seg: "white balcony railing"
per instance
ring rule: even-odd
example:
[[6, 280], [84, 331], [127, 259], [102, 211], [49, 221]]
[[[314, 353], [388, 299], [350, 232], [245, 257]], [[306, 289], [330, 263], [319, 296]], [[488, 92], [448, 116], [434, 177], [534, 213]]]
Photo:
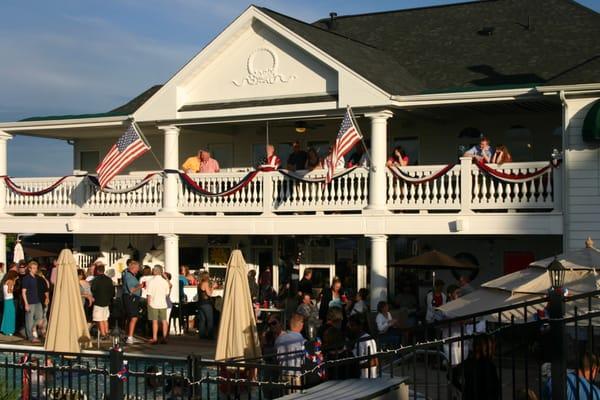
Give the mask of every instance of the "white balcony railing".
[[[461, 162], [439, 177], [422, 183], [410, 183], [388, 172], [386, 191], [387, 207], [390, 211], [458, 213], [524, 211], [560, 211], [560, 196], [554, 195], [561, 192], [560, 174], [552, 167], [535, 179], [518, 183], [492, 178], [464, 157]], [[180, 182], [177, 195], [177, 210], [182, 213], [271, 214], [296, 212], [311, 213], [346, 211], [360, 213], [369, 204], [369, 170], [358, 168], [336, 179], [329, 186], [310, 180], [324, 177], [325, 171], [313, 171], [305, 176], [306, 180], [296, 180], [277, 172], [261, 172], [246, 186], [231, 196], [202, 196]], [[41, 196], [25, 196], [6, 188], [5, 214], [78, 214], [101, 215], [125, 213], [130, 214], [151, 214], [160, 211], [163, 201], [163, 183], [161, 175], [155, 175], [148, 183], [137, 190], [122, 194], [101, 192], [85, 178], [69, 177], [53, 191]], [[192, 179], [209, 192], [219, 192], [229, 189], [241, 180], [248, 172], [225, 172], [213, 174], [193, 174]], [[547, 162], [511, 163], [500, 166], [490, 165], [495, 170], [513, 174], [523, 174], [540, 170]], [[13, 181], [25, 191], [37, 191], [48, 187], [59, 178], [18, 178]], [[425, 178], [441, 170], [443, 165], [401, 167], [401, 172], [412, 180]], [[116, 178], [110, 185], [116, 190], [134, 187], [145, 176], [137, 173]]]
[[[398, 179], [391, 173], [387, 173], [387, 199], [388, 209], [393, 210], [422, 210], [426, 211], [435, 210], [460, 210], [461, 206], [461, 173], [460, 166], [456, 165], [445, 174], [438, 178], [421, 184], [411, 184], [406, 181]], [[444, 165], [426, 166], [409, 166], [401, 168], [402, 172], [413, 178], [425, 178], [435, 173], [445, 167]]]

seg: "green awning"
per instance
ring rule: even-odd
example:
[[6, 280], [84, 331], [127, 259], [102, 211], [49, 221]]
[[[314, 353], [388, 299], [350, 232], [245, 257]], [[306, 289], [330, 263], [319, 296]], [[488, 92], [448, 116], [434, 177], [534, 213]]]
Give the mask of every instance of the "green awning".
[[595, 142], [600, 141], [600, 100], [597, 100], [592, 106], [587, 113], [585, 118], [582, 130], [582, 136], [584, 141], [589, 142]]

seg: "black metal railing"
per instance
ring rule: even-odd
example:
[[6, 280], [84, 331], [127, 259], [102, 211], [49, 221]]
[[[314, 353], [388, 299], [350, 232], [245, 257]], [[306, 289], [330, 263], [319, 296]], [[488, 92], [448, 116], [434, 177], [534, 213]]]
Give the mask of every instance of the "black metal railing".
[[[0, 390], [24, 399], [44, 398], [99, 399], [269, 399], [296, 392], [304, 391], [324, 380], [357, 378], [365, 370], [368, 378], [381, 377], [385, 378], [402, 377], [410, 389], [410, 400], [435, 399], [446, 400], [479, 398], [494, 399], [518, 399], [522, 391], [531, 390], [541, 398], [548, 398], [549, 384], [549, 361], [560, 346], [550, 334], [550, 321], [546, 316], [547, 297], [458, 318], [444, 320], [398, 333], [404, 342], [399, 346], [387, 346], [380, 340], [376, 352], [357, 357], [352, 354], [358, 342], [345, 343], [345, 352], [335, 352], [325, 347], [320, 349], [323, 359], [307, 356], [304, 350], [283, 354], [267, 354], [260, 358], [217, 361], [191, 355], [187, 357], [154, 357], [125, 353], [119, 350], [103, 351], [87, 351], [81, 354], [71, 354], [47, 352], [35, 347], [18, 347], [0, 346]], [[598, 353], [598, 345], [596, 324], [600, 324], [600, 291], [568, 297], [564, 300], [567, 310], [566, 316], [558, 321], [566, 327], [564, 343], [569, 350], [565, 362], [568, 369], [575, 369], [587, 355]], [[296, 361], [279, 364], [283, 356]], [[580, 380], [576, 380], [574, 392], [579, 392]], [[376, 366], [375, 377], [370, 367]]]

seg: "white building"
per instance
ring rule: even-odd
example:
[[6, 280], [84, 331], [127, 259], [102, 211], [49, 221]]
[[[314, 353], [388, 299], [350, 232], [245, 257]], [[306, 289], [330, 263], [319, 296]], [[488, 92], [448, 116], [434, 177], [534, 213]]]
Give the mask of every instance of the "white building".
[[[75, 247], [82, 255], [103, 253], [114, 259], [131, 243], [143, 255], [152, 247], [164, 248], [166, 268], [176, 276], [180, 261], [220, 274], [231, 248], [241, 248], [251, 266], [277, 265], [280, 257], [299, 258], [301, 270], [310, 265], [325, 284], [336, 274], [354, 288], [370, 286], [373, 306], [401, 283], [397, 271], [387, 269], [387, 263], [429, 246], [453, 255], [466, 252], [482, 267], [477, 280], [489, 278], [566, 248], [579, 248], [586, 237], [600, 238], [600, 154], [597, 143], [582, 140], [582, 128], [587, 117], [587, 129], [598, 138], [600, 111], [600, 15], [568, 0], [527, 1], [499, 0], [350, 16], [335, 16], [310, 24], [252, 5], [163, 85], [154, 87], [124, 106], [103, 114], [42, 117], [0, 124], [0, 175], [6, 173], [7, 148], [13, 135], [31, 135], [73, 142], [74, 174], [92, 171], [133, 117], [147, 137], [162, 166], [148, 152], [112, 183], [113, 188], [132, 187], [151, 171], [179, 169], [182, 162], [201, 148], [209, 149], [224, 169], [221, 173], [192, 175], [193, 179], [214, 192], [238, 182], [263, 154], [267, 134], [284, 161], [294, 140], [324, 152], [333, 140], [347, 104], [352, 106], [371, 151], [372, 168], [358, 168], [328, 185], [296, 181], [278, 172], [260, 173], [247, 187], [230, 197], [204, 197], [187, 188], [176, 174], [155, 175], [147, 185], [126, 194], [99, 193], [84, 176], [68, 177], [55, 190], [40, 196], [24, 196], [2, 183], [0, 194], [0, 246], [4, 246], [6, 233], [28, 232], [73, 234]], [[506, 144], [516, 161], [491, 168], [509, 175], [532, 173], [548, 165], [554, 148], [564, 153], [562, 166], [548, 169], [538, 178], [521, 184], [495, 179], [458, 153], [460, 148], [478, 142], [478, 129], [491, 139], [493, 145]], [[411, 164], [401, 170], [412, 177], [425, 177], [452, 163], [457, 163], [444, 175], [427, 183], [413, 184], [395, 177], [385, 166], [388, 153], [398, 143], [407, 150]], [[13, 179], [23, 190], [44, 190], [58, 177]]]

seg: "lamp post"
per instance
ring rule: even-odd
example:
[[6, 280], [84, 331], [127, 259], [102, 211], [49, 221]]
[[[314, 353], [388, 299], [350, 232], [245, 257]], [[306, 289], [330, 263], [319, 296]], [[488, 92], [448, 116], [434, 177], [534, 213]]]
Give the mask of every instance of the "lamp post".
[[564, 283], [566, 270], [562, 264], [555, 258], [547, 268], [550, 280], [551, 286], [549, 294], [549, 301], [548, 310], [550, 322], [551, 343], [553, 344], [553, 349], [551, 352], [552, 400], [562, 400], [566, 398], [566, 351], [565, 328], [564, 317], [565, 313], [564, 292]]

